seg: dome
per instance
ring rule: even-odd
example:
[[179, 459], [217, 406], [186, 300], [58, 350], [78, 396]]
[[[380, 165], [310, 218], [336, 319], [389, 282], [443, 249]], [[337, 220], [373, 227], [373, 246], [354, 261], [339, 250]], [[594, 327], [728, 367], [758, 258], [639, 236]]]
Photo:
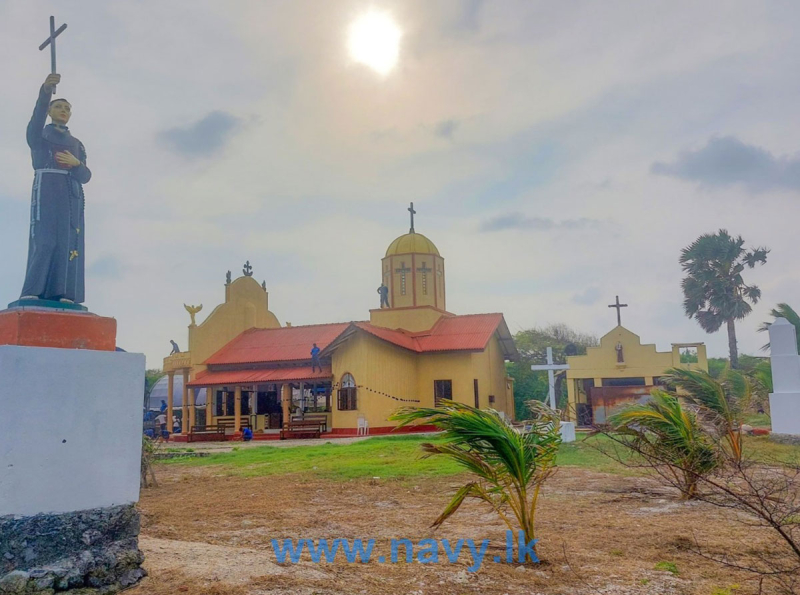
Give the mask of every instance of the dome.
[[394, 255], [413, 253], [424, 254], [432, 254], [440, 257], [439, 252], [433, 242], [423, 235], [418, 233], [413, 232], [400, 236], [391, 243], [386, 252], [386, 257]]

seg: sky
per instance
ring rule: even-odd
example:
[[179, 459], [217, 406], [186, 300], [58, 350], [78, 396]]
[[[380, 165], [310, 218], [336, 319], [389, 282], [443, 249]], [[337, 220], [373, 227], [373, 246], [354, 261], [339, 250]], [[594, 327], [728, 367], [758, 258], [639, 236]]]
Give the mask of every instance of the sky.
[[[160, 367], [173, 339], [185, 349], [189, 317], [182, 304], [204, 304], [198, 323], [223, 299], [226, 270], [238, 277], [246, 260], [268, 287], [270, 308], [282, 323], [303, 324], [365, 320], [378, 304], [382, 256], [393, 239], [408, 231], [408, 203], [415, 202], [417, 231], [433, 240], [447, 263], [448, 310], [458, 314], [503, 311], [512, 332], [559, 322], [600, 336], [615, 326], [614, 296], [626, 304], [622, 324], [662, 350], [674, 342], [706, 341], [710, 356], [727, 355], [725, 331], [708, 335], [682, 309], [680, 251], [700, 235], [724, 229], [770, 251], [766, 265], [746, 272], [746, 281], [762, 288], [762, 300], [737, 328], [740, 351], [757, 355], [766, 338], [755, 330], [778, 302], [800, 307], [797, 234], [790, 221], [800, 216], [800, 36], [800, 4], [792, 1], [629, 1], [335, 0], [236, 0], [142, 0], [137, 2], [0, 0], [0, 79], [4, 90], [0, 131], [0, 305], [17, 299], [24, 279], [32, 172], [24, 131], [49, 65], [49, 53], [36, 50], [47, 36], [49, 14], [69, 25], [58, 41], [59, 93], [73, 104], [71, 132], [84, 143], [93, 177], [86, 191], [87, 305], [93, 313], [117, 318], [119, 347], [146, 354], [148, 367]], [[397, 66], [384, 76], [353, 60], [347, 52], [348, 25], [370, 9], [389, 13], [402, 32]]]

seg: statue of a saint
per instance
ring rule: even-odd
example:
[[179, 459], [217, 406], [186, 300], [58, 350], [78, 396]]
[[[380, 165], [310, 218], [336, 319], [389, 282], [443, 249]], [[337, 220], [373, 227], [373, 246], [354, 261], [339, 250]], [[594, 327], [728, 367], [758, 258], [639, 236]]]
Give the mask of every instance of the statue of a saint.
[[[21, 294], [21, 300], [37, 299], [56, 300], [67, 303], [82, 303], [84, 299], [84, 239], [85, 235], [83, 185], [89, 182], [92, 174], [86, 165], [86, 152], [83, 144], [70, 133], [67, 124], [71, 116], [71, 105], [66, 99], [50, 100], [53, 89], [60, 81], [60, 74], [49, 74], [40, 90], [33, 114], [27, 128], [27, 142], [31, 150], [32, 162], [35, 173], [32, 192], [28, 258], [25, 280]], [[52, 123], [44, 125], [49, 114]]]
[[172, 346], [172, 350], [170, 354], [171, 355], [175, 354], [180, 353], [180, 349], [178, 345], [174, 340], [170, 340], [170, 342]]
[[380, 296], [380, 309], [386, 308], [390, 308], [389, 299], [388, 301], [389, 288], [382, 282], [377, 291]]
[[624, 359], [623, 346], [621, 342], [618, 342], [615, 347], [615, 349], [617, 353], [617, 362], [620, 363], [624, 363]]

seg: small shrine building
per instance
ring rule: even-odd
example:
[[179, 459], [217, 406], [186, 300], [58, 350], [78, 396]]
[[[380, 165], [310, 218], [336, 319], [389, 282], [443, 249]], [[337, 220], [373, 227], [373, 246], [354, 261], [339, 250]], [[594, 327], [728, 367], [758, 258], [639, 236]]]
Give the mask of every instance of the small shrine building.
[[[519, 357], [502, 313], [457, 315], [446, 310], [445, 262], [433, 242], [414, 230], [412, 203], [410, 231], [391, 242], [381, 262], [380, 307], [369, 311], [369, 320], [302, 326], [282, 325], [270, 310], [267, 286], [254, 280], [249, 262], [238, 279], [231, 280], [229, 272], [225, 286], [225, 300], [199, 325], [193, 320], [202, 307], [186, 306], [192, 318], [189, 328], [188, 351], [175, 353], [164, 359], [164, 372], [170, 377], [167, 418], [172, 420], [174, 375], [184, 376], [181, 439], [199, 425], [225, 424], [235, 436], [245, 424], [253, 430], [255, 439], [277, 438], [281, 428], [288, 428], [290, 421], [307, 415], [322, 420], [327, 435], [355, 435], [361, 430], [370, 434], [390, 432], [396, 426], [388, 417], [401, 406], [433, 407], [444, 398], [499, 411], [514, 418], [513, 380], [506, 373], [505, 362]], [[201, 410], [194, 402], [195, 391], [206, 389], [205, 405]], [[316, 359], [311, 354], [314, 345], [319, 350]]]
[[704, 343], [674, 343], [669, 352], [658, 352], [654, 344], [642, 344], [639, 336], [619, 324], [601, 338], [599, 347], [588, 347], [586, 355], [567, 357], [568, 418], [580, 427], [604, 423], [610, 414], [623, 405], [648, 400], [651, 389], [660, 384], [660, 377], [671, 368], [697, 369], [708, 371], [706, 348]]

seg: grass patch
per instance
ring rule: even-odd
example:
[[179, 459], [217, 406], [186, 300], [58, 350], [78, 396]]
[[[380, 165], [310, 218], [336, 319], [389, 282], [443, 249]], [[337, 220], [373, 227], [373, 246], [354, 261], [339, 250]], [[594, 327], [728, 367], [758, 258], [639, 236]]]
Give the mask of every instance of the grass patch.
[[[232, 452], [214, 453], [207, 457], [166, 460], [163, 464], [197, 467], [218, 466], [224, 474], [250, 477], [292, 474], [307, 474], [342, 481], [360, 478], [402, 479], [406, 478], [456, 475], [464, 471], [454, 462], [444, 457], [422, 458], [420, 446], [423, 442], [439, 442], [440, 437], [400, 436], [377, 437], [348, 444], [339, 444], [334, 441], [319, 445], [286, 447], [264, 446], [242, 449], [235, 447]], [[636, 475], [646, 472], [641, 469], [625, 467], [605, 455], [597, 449], [611, 445], [610, 440], [602, 436], [580, 436], [576, 442], [561, 445], [557, 461], [558, 466], [585, 468], [600, 472], [628, 475]], [[745, 437], [745, 451], [762, 460], [791, 460], [800, 457], [800, 447], [776, 444], [763, 437]]]
[[765, 413], [758, 414], [757, 413], [744, 416], [743, 423], [756, 427], [771, 427], [771, 419], [769, 415]]
[[658, 571], [665, 571], [677, 576], [679, 573], [677, 566], [674, 562], [661, 561], [655, 565], [654, 569]]
[[433, 439], [416, 436], [394, 436], [369, 439], [349, 444], [326, 443], [321, 445], [286, 447], [263, 446], [213, 454], [208, 458], [168, 463], [190, 466], [221, 465], [231, 474], [248, 477], [278, 475], [290, 473], [307, 473], [331, 479], [341, 480], [376, 477], [392, 479], [419, 476], [435, 476], [454, 475], [463, 471], [456, 463], [441, 457], [423, 459], [419, 444]]

